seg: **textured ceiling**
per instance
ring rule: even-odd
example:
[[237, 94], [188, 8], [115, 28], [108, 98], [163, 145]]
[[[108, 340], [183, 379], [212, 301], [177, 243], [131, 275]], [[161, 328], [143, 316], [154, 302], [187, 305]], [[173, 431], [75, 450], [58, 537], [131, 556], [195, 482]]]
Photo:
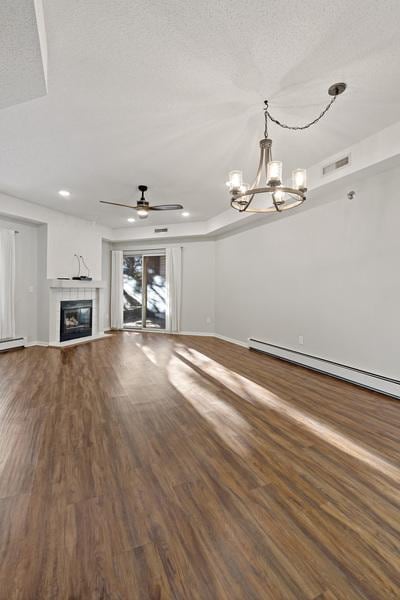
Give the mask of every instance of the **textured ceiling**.
[[[224, 183], [229, 169], [244, 168], [246, 180], [253, 180], [258, 142], [263, 132], [262, 102], [268, 96], [271, 110], [278, 118], [295, 123], [313, 118], [327, 101], [327, 86], [336, 81], [347, 81], [349, 88], [319, 125], [306, 132], [290, 133], [271, 126], [275, 158], [282, 158], [287, 171], [296, 166], [307, 166], [400, 119], [400, 2], [396, 0], [255, 0], [249, 1], [127, 0], [44, 0], [48, 53], [48, 96], [0, 110], [0, 191], [117, 227], [124, 227], [130, 211], [99, 205], [99, 199], [126, 202], [136, 198], [135, 187], [142, 182], [150, 186], [149, 199], [156, 203], [181, 202], [194, 219], [205, 219], [226, 209], [229, 201]], [[178, 212], [151, 216], [144, 225], [178, 222], [183, 220]], [[71, 199], [65, 200], [56, 194], [61, 187], [72, 191]]]
[[[38, 22], [41, 16], [41, 0], [0, 0], [0, 109], [33, 99], [46, 94], [46, 72], [45, 64], [42, 59], [42, 49], [45, 53], [45, 40], [41, 38], [40, 22], [38, 27]], [[38, 13], [38, 20], [35, 11], [35, 2]]]

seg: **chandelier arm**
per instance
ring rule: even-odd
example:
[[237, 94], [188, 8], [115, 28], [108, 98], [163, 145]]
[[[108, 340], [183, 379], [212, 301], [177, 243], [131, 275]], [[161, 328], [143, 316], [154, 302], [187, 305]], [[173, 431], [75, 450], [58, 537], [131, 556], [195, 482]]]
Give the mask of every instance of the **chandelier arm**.
[[235, 208], [235, 209], [240, 211], [242, 210], [242, 206], [247, 206], [248, 202], [244, 199], [240, 199], [234, 196], [232, 196], [231, 199], [231, 207]]
[[301, 205], [304, 201], [304, 198], [303, 200], [299, 199], [300, 200], [295, 201], [289, 205], [285, 205], [281, 207], [281, 212], [282, 212], [286, 211]]
[[287, 193], [288, 195], [292, 200], [297, 201], [298, 199], [298, 197], [294, 196], [292, 193], [288, 192]]
[[251, 213], [258, 214], [266, 214], [270, 213], [275, 214], [278, 212], [287, 212], [285, 211], [290, 210], [302, 204], [302, 203], [303, 202], [299, 201], [298, 202], [282, 208], [278, 211], [276, 210], [275, 206], [272, 206], [268, 208], [252, 208], [245, 212]]
[[249, 189], [251, 190], [255, 188], [256, 188], [260, 181], [261, 177], [262, 169], [264, 161], [264, 157], [265, 149], [262, 145], [260, 148], [260, 157], [258, 166], [255, 179], [252, 185]]
[[274, 203], [269, 207], [265, 208], [251, 208], [246, 212], [260, 214], [282, 212], [292, 209], [302, 204], [305, 200], [304, 196], [303, 198], [294, 199], [294, 201], [287, 205], [283, 204], [278, 211]]
[[267, 119], [270, 118], [272, 122], [281, 127], [286, 129], [295, 131], [304, 130], [312, 126], [322, 119], [337, 99], [337, 95], [333, 96], [328, 104], [316, 118], [310, 122], [304, 125], [300, 126], [291, 126], [281, 122], [277, 119], [273, 117], [270, 113], [268, 109], [268, 102], [266, 99], [265, 104], [264, 112], [265, 114], [265, 133], [268, 133], [268, 126]]
[[248, 201], [245, 209], [243, 210], [247, 210], [248, 206], [249, 207], [253, 200], [255, 196], [255, 194], [252, 194]]
[[242, 212], [246, 211], [250, 203], [250, 200], [249, 202], [243, 201], [239, 201], [234, 197], [232, 197], [231, 200], [231, 207], [238, 211], [238, 212]]
[[284, 186], [267, 186], [269, 187], [258, 188], [245, 192], [239, 193], [234, 196], [234, 200], [238, 200], [247, 196], [249, 196], [264, 193], [270, 193], [275, 192], [278, 190], [292, 195], [296, 198], [305, 198], [305, 190], [299, 190], [292, 188]]
[[277, 202], [276, 203], [275, 195], [274, 193], [270, 194], [272, 195], [272, 200], [274, 205], [277, 212], [281, 212], [281, 210]]
[[266, 208], [253, 208], [248, 210], [247, 212], [250, 214], [276, 214], [276, 209], [272, 204], [270, 207]]
[[[252, 185], [249, 189], [249, 191], [257, 187], [260, 181], [261, 177], [262, 169], [264, 162], [265, 149], [263, 145], [260, 148], [260, 157], [256, 175], [255, 179]], [[239, 208], [239, 212], [245, 212], [252, 202], [256, 194], [252, 194], [249, 199], [243, 207]], [[235, 199], [233, 198], [231, 201], [231, 206], [233, 206], [232, 203]]]
[[247, 202], [247, 203], [240, 206], [239, 212], [243, 212], [246, 211], [249, 205], [249, 202]]

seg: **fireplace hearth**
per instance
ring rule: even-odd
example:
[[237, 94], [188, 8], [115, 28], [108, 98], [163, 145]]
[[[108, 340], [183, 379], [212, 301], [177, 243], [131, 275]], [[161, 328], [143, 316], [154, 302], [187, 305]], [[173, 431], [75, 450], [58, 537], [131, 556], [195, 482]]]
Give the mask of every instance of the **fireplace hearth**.
[[61, 301], [60, 322], [60, 342], [67, 341], [92, 335], [92, 312], [93, 304], [92, 300], [72, 300], [70, 301]]

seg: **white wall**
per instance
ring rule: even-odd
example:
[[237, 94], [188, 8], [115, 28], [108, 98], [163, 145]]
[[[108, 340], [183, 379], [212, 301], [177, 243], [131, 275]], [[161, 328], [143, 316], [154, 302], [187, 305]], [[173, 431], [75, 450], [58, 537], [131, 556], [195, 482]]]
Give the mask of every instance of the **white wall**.
[[[215, 328], [215, 254], [213, 240], [204, 242], [190, 242], [180, 243], [183, 249], [182, 254], [182, 302], [181, 331], [186, 332], [214, 333]], [[151, 248], [165, 248], [174, 244], [166, 244], [161, 241], [157, 243], [135, 243], [123, 242], [113, 245], [113, 249], [128, 250], [147, 250]]]
[[2, 217], [0, 220], [0, 228], [13, 229], [19, 232], [16, 236], [16, 269], [15, 292], [16, 302], [15, 306], [16, 334], [17, 337], [27, 337], [28, 341], [36, 341], [38, 337], [39, 283], [39, 269], [38, 265], [40, 257], [40, 244], [45, 232], [38, 226], [16, 220], [9, 220]]
[[[335, 199], [310, 210], [299, 209], [259, 227], [216, 241], [216, 332], [241, 341], [253, 337], [391, 377], [399, 377], [400, 336], [400, 278], [399, 273], [400, 239], [399, 231], [400, 215], [399, 187], [400, 169], [396, 168], [359, 182], [355, 200], [346, 199], [346, 188], [336, 193]], [[304, 335], [304, 345], [300, 345], [297, 338]]]
[[183, 248], [183, 263], [182, 268], [183, 272], [182, 277], [183, 282], [182, 299], [182, 320], [181, 327], [183, 332], [215, 332], [215, 253], [214, 242], [210, 241], [208, 242], [197, 242], [182, 244]]
[[74, 254], [83, 255], [93, 279], [100, 279], [102, 268], [102, 238], [110, 239], [112, 234], [110, 229], [82, 219], [70, 216], [54, 210], [0, 193], [0, 215], [5, 215], [9, 218], [30, 220], [39, 224], [47, 224], [47, 278], [55, 278], [59, 276], [71, 276], [77, 274], [77, 264]]
[[[62, 215], [62, 218], [52, 219], [48, 228], [48, 250], [47, 273], [47, 278], [54, 278], [60, 276], [73, 276], [78, 274], [78, 264], [74, 254], [82, 255], [90, 271], [90, 275], [93, 279], [97, 280], [101, 279], [102, 261], [102, 234], [100, 229], [96, 226], [86, 221], [69, 217]], [[80, 274], [86, 275], [86, 270]]]

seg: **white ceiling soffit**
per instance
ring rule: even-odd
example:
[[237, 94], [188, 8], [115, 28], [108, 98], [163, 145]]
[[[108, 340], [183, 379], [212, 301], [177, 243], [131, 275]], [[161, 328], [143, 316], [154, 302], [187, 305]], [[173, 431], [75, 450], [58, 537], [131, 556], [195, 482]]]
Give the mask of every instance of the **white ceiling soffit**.
[[[213, 219], [230, 206], [225, 184], [229, 170], [243, 169], [245, 182], [253, 181], [258, 159], [258, 141], [263, 135], [263, 100], [269, 98], [271, 112], [280, 120], [298, 125], [314, 118], [328, 101], [327, 88], [334, 82], [345, 81], [349, 87], [319, 124], [303, 132], [289, 132], [270, 125], [274, 157], [284, 161], [284, 174], [289, 175], [292, 168], [310, 166], [400, 120], [400, 20], [400, 0], [284, 0], [151, 0], [43, 0], [48, 49], [48, 95], [0, 111], [0, 188], [2, 192], [116, 228], [125, 227], [133, 210], [99, 204], [99, 200], [135, 204], [138, 184], [149, 185], [148, 199], [152, 204], [181, 203], [191, 216], [183, 219], [179, 211], [151, 215], [146, 221], [133, 223], [135, 228]], [[12, 7], [27, 4], [18, 0], [1, 1], [0, 6], [8, 6], [11, 14], [1, 16], [1, 27], [12, 19]], [[61, 198], [57, 193], [61, 188], [71, 191], [70, 198]], [[7, 78], [0, 73], [0, 94]], [[40, 57], [37, 35], [36, 57]]]
[[0, 0], [0, 109], [19, 104], [47, 94], [47, 53], [42, 0]]

